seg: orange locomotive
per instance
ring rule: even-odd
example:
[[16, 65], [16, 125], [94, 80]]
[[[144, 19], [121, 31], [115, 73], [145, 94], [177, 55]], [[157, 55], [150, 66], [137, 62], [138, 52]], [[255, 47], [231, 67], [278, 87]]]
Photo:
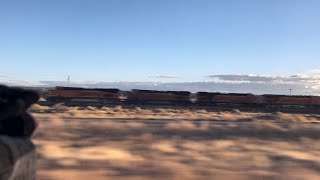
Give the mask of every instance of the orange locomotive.
[[57, 87], [54, 89], [48, 90], [46, 93], [46, 99], [50, 101], [51, 100], [57, 101], [61, 100], [80, 99], [89, 99], [108, 100], [118, 100], [120, 95], [120, 90], [116, 89], [87, 89], [83, 88], [63, 87]]

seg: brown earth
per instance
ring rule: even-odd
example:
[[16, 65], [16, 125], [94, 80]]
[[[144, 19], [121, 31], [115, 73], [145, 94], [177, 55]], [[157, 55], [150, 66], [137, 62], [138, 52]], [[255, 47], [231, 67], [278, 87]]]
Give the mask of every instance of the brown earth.
[[119, 106], [115, 107], [66, 107], [61, 105], [50, 107], [36, 105], [30, 110], [38, 120], [39, 128], [33, 139], [38, 148], [39, 153], [38, 172], [38, 179], [50, 180], [63, 179], [91, 180], [110, 179], [261, 179], [320, 179], [320, 123], [320, 115], [316, 114], [256, 113], [242, 112], [238, 110], [228, 111], [211, 111], [207, 109], [143, 107], [128, 108]]

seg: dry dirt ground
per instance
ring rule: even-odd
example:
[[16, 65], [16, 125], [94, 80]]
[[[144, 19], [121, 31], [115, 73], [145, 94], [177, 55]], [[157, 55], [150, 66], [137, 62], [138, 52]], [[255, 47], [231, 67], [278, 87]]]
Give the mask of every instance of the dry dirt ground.
[[60, 105], [49, 107], [36, 105], [30, 110], [38, 120], [39, 128], [33, 139], [38, 148], [39, 155], [38, 168], [38, 180], [70, 180], [138, 179], [245, 179], [320, 179], [320, 115], [316, 114], [255, 113], [242, 112], [235, 110], [228, 112], [211, 111], [206, 109], [143, 107], [126, 108], [121, 106], [96, 108], [97, 107], [67, 107]]

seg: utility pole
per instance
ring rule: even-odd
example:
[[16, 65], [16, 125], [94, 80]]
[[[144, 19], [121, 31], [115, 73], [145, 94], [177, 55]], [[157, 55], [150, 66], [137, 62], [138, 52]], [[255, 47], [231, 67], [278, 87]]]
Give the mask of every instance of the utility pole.
[[292, 94], [292, 90], [294, 89], [289, 89], [290, 93], [290, 97]]
[[69, 74], [67, 81], [69, 87], [70, 84], [70, 75]]

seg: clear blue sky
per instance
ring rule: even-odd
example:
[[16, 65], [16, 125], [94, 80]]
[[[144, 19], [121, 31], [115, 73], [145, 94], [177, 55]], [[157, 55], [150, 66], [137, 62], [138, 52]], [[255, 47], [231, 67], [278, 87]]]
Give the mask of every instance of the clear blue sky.
[[159, 81], [149, 76], [179, 76], [173, 81], [193, 81], [204, 80], [204, 76], [211, 74], [248, 74], [289, 75], [302, 73], [308, 70], [320, 68], [320, 0], [314, 0], [0, 0], [0, 74], [27, 81], [52, 80], [65, 80], [69, 74], [76, 81], [92, 80], [97, 81]]

